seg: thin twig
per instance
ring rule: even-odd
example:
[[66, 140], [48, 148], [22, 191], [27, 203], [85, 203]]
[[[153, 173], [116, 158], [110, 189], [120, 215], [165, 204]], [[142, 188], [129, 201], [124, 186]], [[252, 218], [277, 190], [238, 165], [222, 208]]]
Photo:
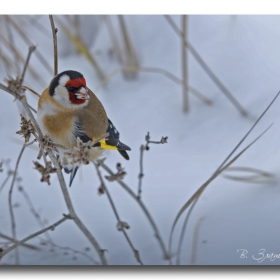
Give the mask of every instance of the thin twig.
[[120, 227], [118, 229], [123, 232], [124, 235], [132, 250], [137, 261], [138, 262], [142, 265], [143, 265], [142, 261], [141, 261], [139, 253], [134, 247], [125, 230], [125, 229], [123, 225], [122, 227], [123, 221], [121, 221], [115, 206], [108, 190], [104, 182], [100, 172], [99, 167], [95, 162], [94, 164], [99, 178], [103, 189], [104, 189], [108, 198], [114, 213], [118, 222], [118, 224]]
[[98, 243], [90, 232], [85, 226], [76, 214], [73, 207], [70, 197], [68, 193], [67, 187], [61, 170], [60, 165], [57, 159], [54, 155], [53, 153], [49, 153], [49, 155], [56, 169], [56, 171], [63, 195], [68, 209], [73, 220], [80, 229], [88, 239], [92, 245], [93, 245], [97, 252], [100, 258], [103, 265], [104, 265], [108, 264], [104, 256], [103, 250], [101, 248]]
[[[93, 236], [90, 232], [85, 226], [76, 214], [73, 207], [70, 197], [68, 193], [64, 178], [62, 174], [60, 165], [55, 155], [54, 155], [52, 151], [49, 154], [49, 155], [56, 169], [56, 171], [60, 185], [66, 204], [71, 216], [76, 224], [88, 239], [94, 247], [99, 255], [100, 258], [103, 265], [108, 264], [104, 256], [103, 251]], [[0, 88], [11, 94], [20, 100], [30, 119], [33, 124], [36, 131], [38, 135], [37, 139], [40, 143], [44, 137], [38, 124], [35, 118], [30, 110], [29, 105], [27, 102], [25, 95], [21, 95], [19, 99], [18, 95], [19, 94], [12, 91], [8, 88], [1, 84], [0, 83]]]
[[84, 255], [86, 257], [95, 264], [98, 265], [100, 265], [100, 263], [99, 263], [95, 260], [88, 254], [84, 252], [77, 250], [74, 249], [68, 246], [65, 247], [61, 246], [58, 245], [50, 241], [45, 240], [41, 239], [44, 241], [40, 244], [45, 243], [44, 245], [49, 244], [54, 248], [58, 248], [58, 249], [67, 251], [71, 251], [76, 254]]
[[121, 51], [116, 34], [115, 33], [111, 20], [110, 15], [104, 15], [103, 17], [110, 36], [111, 42], [115, 51], [117, 58], [122, 65], [123, 61], [123, 60]]
[[145, 137], [146, 144], [140, 146], [140, 172], [138, 176], [139, 180], [138, 189], [138, 199], [142, 198], [141, 197], [142, 187], [142, 179], [144, 175], [143, 170], [143, 155], [145, 150], [149, 150], [149, 144], [162, 144], [167, 143], [167, 141], [168, 137], [162, 137], [160, 141], [151, 141], [150, 138], [149, 131]]
[[37, 96], [40, 97], [41, 95], [36, 92], [36, 91], [32, 89], [27, 86], [21, 86], [22, 89], [28, 90]]
[[43, 229], [39, 231], [32, 234], [18, 242], [15, 243], [15, 244], [4, 250], [2, 249], [4, 251], [0, 251], [0, 260], [7, 254], [11, 251], [15, 249], [20, 245], [37, 236], [49, 230], [54, 230], [58, 225], [62, 223], [68, 219], [70, 219], [70, 216], [64, 215], [64, 217], [55, 223], [50, 226]]
[[[20, 27], [13, 19], [11, 16], [7, 16], [8, 21], [13, 25], [15, 29], [21, 37], [25, 42], [28, 45], [32, 45], [32, 43], [31, 41], [25, 33]], [[35, 54], [40, 61], [43, 66], [45, 67], [48, 72], [52, 74], [52, 69], [49, 64], [49, 63], [40, 52], [38, 49], [35, 53]], [[37, 27], [37, 25], [38, 23], [31, 25]]]
[[49, 15], [50, 22], [52, 30], [53, 39], [54, 55], [54, 75], [55, 77], [58, 73], [58, 63], [57, 46], [57, 36], [56, 34], [58, 30], [55, 26], [54, 22], [53, 17], [52, 15]]
[[[164, 257], [164, 259], [169, 259], [170, 257], [165, 247], [165, 245], [158, 229], [156, 224], [148, 210], [142, 200], [139, 200], [137, 195], [132, 191], [130, 187], [125, 184], [122, 180], [117, 180], [118, 183], [132, 196], [142, 209], [147, 218], [151, 225], [154, 231], [155, 235], [159, 243], [163, 253]], [[104, 163], [102, 163], [101, 166], [105, 171], [112, 176], [113, 175], [114, 175], [113, 171]]]
[[[183, 15], [181, 16], [182, 22], [182, 65], [182, 79], [184, 83], [184, 84], [188, 85], [188, 62], [187, 51], [184, 44], [184, 41], [187, 41], [187, 21], [188, 17], [187, 15]], [[188, 95], [188, 91], [184, 88], [183, 89], [183, 112], [187, 112], [189, 109]]]
[[57, 22], [60, 27], [69, 39], [74, 45], [79, 53], [80, 53], [85, 56], [94, 67], [98, 75], [101, 80], [105, 77], [97, 61], [94, 57], [89, 51], [88, 49], [82, 41], [77, 38], [65, 24], [63, 24], [63, 22], [57, 18]]
[[[169, 242], [169, 252], [171, 253], [172, 238], [175, 227], [180, 217], [189, 206], [199, 197], [207, 186], [217, 177], [233, 163], [250, 147], [265, 133], [266, 133], [268, 129], [272, 126], [272, 124], [262, 133], [239, 153], [227, 164], [218, 170], [201, 186], [181, 208], [176, 217], [173, 223], [170, 235]], [[171, 263], [171, 258], [170, 261]]]
[[[18, 187], [19, 192], [21, 192], [25, 200], [29, 207], [31, 212], [35, 218], [39, 226], [41, 226], [41, 228], [44, 228], [44, 224], [40, 217], [39, 213], [36, 211], [34, 206], [29, 196], [25, 191], [23, 187], [19, 186], [21, 187]], [[46, 238], [50, 241], [48, 242], [52, 242], [52, 240], [48, 232], [46, 230], [45, 236], [46, 234]]]
[[133, 72], [138, 71], [142, 72], [155, 73], [161, 74], [163, 75], [175, 83], [179, 85], [183, 86], [183, 88], [187, 90], [191, 93], [193, 94], [203, 102], [208, 105], [209, 105], [213, 102], [201, 93], [190, 85], [186, 85], [183, 81], [174, 75], [170, 72], [166, 70], [161, 68], [151, 67], [141, 67], [137, 68], [133, 67], [120, 67], [122, 68], [118, 68], [113, 71], [100, 82], [94, 90], [94, 92], [96, 92], [116, 75], [119, 73], [124, 72]]
[[[17, 240], [16, 240], [0, 232], [0, 237], [4, 239], [6, 239], [14, 243], [16, 243], [19, 241]], [[32, 250], [40, 250], [39, 248], [33, 245], [27, 244], [21, 244], [21, 246], [25, 247]]]
[[12, 175], [13, 173], [9, 171], [7, 176], [6, 179], [5, 179], [0, 187], [0, 194], [2, 190], [9, 179]]
[[[128, 31], [126, 27], [125, 21], [123, 15], [118, 15], [118, 17], [122, 33], [125, 46], [126, 49], [125, 54], [127, 54], [125, 64], [126, 62], [126, 66], [130, 67], [134, 67], [138, 68], [139, 66], [139, 64], [134, 50], [132, 45]], [[130, 76], [126, 75], [128, 77], [132, 76], [131, 75], [131, 72], [125, 72], [123, 73], [128, 74], [130, 73]], [[135, 72], [134, 74], [132, 77], [136, 76], [135, 75]]]
[[[3, 42], [8, 45], [9, 49], [16, 55], [18, 56], [20, 62], [25, 63], [25, 59], [24, 58], [19, 51], [15, 46], [15, 45], [10, 44], [10, 43], [4, 35], [0, 32], [0, 37]], [[41, 77], [38, 73], [33, 67], [29, 65], [29, 69], [30, 73], [38, 83], [39, 83], [43, 86], [45, 86], [45, 83]]]
[[206, 217], [201, 217], [197, 222], [194, 230], [192, 246], [191, 261], [191, 265], [195, 264], [196, 260], [197, 248], [198, 241], [198, 237], [199, 231], [201, 224], [205, 218]]
[[[14, 46], [15, 44], [11, 28], [9, 22], [9, 16], [7, 15], [5, 15], [5, 24], [7, 31], [10, 44]], [[12, 64], [15, 64], [16, 68], [16, 73], [19, 74], [20, 72], [20, 68], [19, 61], [20, 59], [19, 54], [17, 51], [15, 54], [14, 60], [15, 59], [14, 63]]]
[[142, 189], [142, 178], [144, 177], [143, 168], [143, 158], [144, 150], [147, 148], [143, 145], [141, 145], [140, 148], [140, 171], [138, 177], [139, 181], [138, 182], [138, 198], [140, 201]]
[[[9, 200], [8, 198], [9, 204], [9, 209], [11, 221], [11, 226], [13, 239], [16, 240], [16, 226], [15, 219], [13, 211], [12, 198], [13, 189], [15, 181], [17, 176], [17, 172], [20, 160], [26, 146], [24, 143], [17, 160], [13, 175], [13, 177], [9, 192]], [[15, 258], [16, 264], [19, 264], [19, 256], [18, 251], [16, 248], [15, 254]]]
[[[226, 163], [234, 153], [240, 146], [259, 122], [275, 101], [279, 95], [280, 93], [280, 91], [279, 91], [274, 98], [270, 103], [268, 106], [256, 121], [246, 134], [241, 140], [235, 147], [231, 152], [221, 164], [214, 173], [213, 175], [221, 169]], [[192, 212], [200, 196], [198, 196], [195, 200], [190, 207], [189, 211], [185, 219], [180, 236], [177, 253], [177, 264], [179, 264], [180, 258], [181, 247], [183, 242], [183, 239], [185, 235], [185, 231]]]
[[[183, 39], [182, 39], [186, 48], [188, 48], [197, 61], [212, 80], [220, 89], [224, 94], [231, 102], [240, 112], [243, 116], [244, 116], [248, 115], [246, 111], [236, 99], [234, 96], [226, 87], [214, 73], [211, 69], [205, 62], [199, 54], [195, 49], [190, 43]], [[173, 20], [169, 15], [165, 15], [165, 17], [168, 22], [177, 35], [183, 37], [183, 34], [177, 26], [175, 22]]]
[[35, 51], [36, 47], [33, 45], [29, 47], [28, 55], [27, 56], [27, 60], [26, 58], [24, 66], [20, 80], [20, 87], [24, 79], [27, 67], [29, 63], [30, 58], [33, 51]]

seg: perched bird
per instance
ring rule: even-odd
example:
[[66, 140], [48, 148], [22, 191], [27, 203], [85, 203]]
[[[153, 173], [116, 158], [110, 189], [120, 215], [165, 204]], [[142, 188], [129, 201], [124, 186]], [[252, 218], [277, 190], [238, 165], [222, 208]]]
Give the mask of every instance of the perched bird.
[[[119, 140], [119, 134], [112, 122], [108, 118], [105, 110], [102, 104], [96, 96], [86, 85], [86, 81], [83, 75], [77, 71], [69, 70], [60, 73], [53, 78], [49, 86], [41, 95], [38, 103], [37, 120], [43, 134], [48, 134], [53, 141], [66, 147], [72, 148], [76, 145], [78, 137], [85, 143], [103, 136], [107, 132], [109, 136], [95, 144], [95, 147], [91, 149], [90, 154], [91, 160], [95, 160], [102, 155], [103, 149], [118, 150], [121, 155], [128, 161], [129, 157], [126, 151], [131, 149]], [[67, 173], [71, 172], [70, 179], [70, 187], [72, 183], [79, 166], [63, 166]]]

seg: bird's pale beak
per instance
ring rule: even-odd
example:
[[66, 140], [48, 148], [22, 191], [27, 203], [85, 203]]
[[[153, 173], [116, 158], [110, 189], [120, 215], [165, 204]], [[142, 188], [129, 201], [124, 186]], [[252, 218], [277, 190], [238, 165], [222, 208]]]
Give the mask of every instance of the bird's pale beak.
[[76, 92], [75, 91], [75, 95], [77, 99], [88, 100], [90, 99], [90, 97], [88, 93], [88, 90], [86, 88], [82, 87]]

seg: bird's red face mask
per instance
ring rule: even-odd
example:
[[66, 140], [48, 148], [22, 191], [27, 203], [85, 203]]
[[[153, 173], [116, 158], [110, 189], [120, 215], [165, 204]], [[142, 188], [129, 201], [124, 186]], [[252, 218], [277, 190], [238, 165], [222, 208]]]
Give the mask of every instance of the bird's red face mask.
[[90, 97], [88, 91], [86, 88], [86, 80], [83, 78], [75, 78], [77, 79], [69, 80], [68, 80], [65, 86], [67, 88], [69, 96], [69, 99], [72, 104], [82, 104], [91, 98]]

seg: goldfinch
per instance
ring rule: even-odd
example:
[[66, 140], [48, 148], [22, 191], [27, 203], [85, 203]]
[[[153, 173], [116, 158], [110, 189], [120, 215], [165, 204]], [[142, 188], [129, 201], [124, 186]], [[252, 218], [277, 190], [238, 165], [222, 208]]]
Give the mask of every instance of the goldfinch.
[[[113, 124], [108, 118], [105, 110], [102, 104], [96, 96], [86, 85], [86, 81], [83, 75], [77, 71], [69, 70], [60, 73], [52, 79], [49, 86], [41, 95], [38, 103], [37, 120], [43, 134], [48, 134], [51, 139], [55, 142], [69, 148], [75, 147], [77, 142], [77, 136], [85, 143], [91, 140], [94, 140], [102, 136], [107, 132], [109, 136], [95, 144], [96, 147], [92, 148], [90, 152], [90, 156], [91, 160], [95, 160], [102, 155], [103, 149], [118, 150], [121, 155], [128, 161], [129, 157], [126, 151], [131, 149], [119, 140], [119, 133]], [[72, 183], [79, 166], [63, 166], [66, 173], [71, 173], [70, 178], [70, 187]]]

